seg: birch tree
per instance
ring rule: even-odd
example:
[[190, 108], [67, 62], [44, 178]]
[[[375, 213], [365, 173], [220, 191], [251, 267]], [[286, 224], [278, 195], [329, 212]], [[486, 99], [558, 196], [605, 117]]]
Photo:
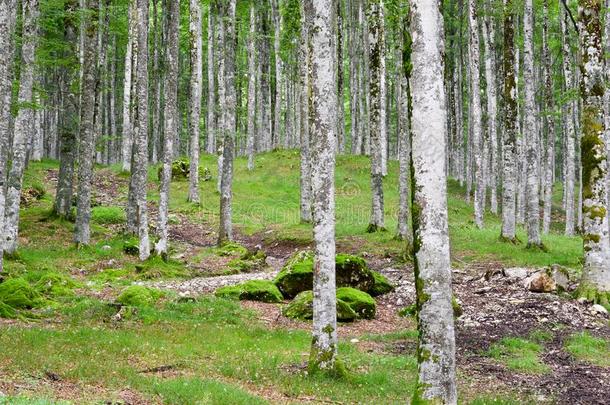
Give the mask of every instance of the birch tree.
[[535, 113], [536, 115], [534, 80], [534, 53], [533, 30], [533, 11], [532, 0], [525, 0], [524, 15], [524, 59], [523, 68], [525, 100], [524, 109], [524, 138], [527, 146], [526, 155], [527, 174], [526, 199], [527, 232], [528, 238], [528, 247], [532, 247], [543, 248], [540, 236], [539, 183], [539, 162], [538, 157], [539, 147]]
[[543, 5], [543, 55], [544, 99], [546, 131], [546, 159], [543, 174], [544, 201], [542, 233], [548, 234], [550, 230], [553, 187], [553, 182], [554, 178], [553, 173], [554, 164], [555, 128], [554, 111], [553, 88], [551, 58], [549, 47], [549, 26], [548, 17], [549, 9], [548, 0], [544, 0]]
[[504, 110], [503, 159], [502, 208], [502, 222], [501, 239], [509, 242], [516, 243], [516, 203], [517, 173], [517, 142], [516, 123], [518, 119], [517, 112], [517, 93], [515, 72], [514, 37], [514, 14], [512, 0], [506, 0], [504, 7], [504, 49], [503, 58], [504, 86], [503, 90]]
[[313, 209], [313, 229], [315, 249], [313, 291], [313, 336], [309, 367], [311, 371], [320, 370], [335, 373], [340, 371], [336, 361], [338, 344], [337, 337], [335, 275], [335, 212], [334, 181], [337, 120], [336, 62], [334, 60], [336, 53], [334, 32], [336, 20], [336, 9], [333, 5], [333, 0], [305, 0], [305, 10], [308, 27], [309, 47], [311, 54], [311, 64], [309, 68], [311, 84], [311, 91], [309, 100], [311, 125], [311, 166]]
[[382, 75], [383, 41], [381, 17], [381, 0], [373, 0], [369, 2], [368, 16], [369, 26], [368, 35], [370, 80], [369, 85], [370, 113], [370, 134], [371, 156], [371, 185], [372, 203], [371, 218], [366, 232], [375, 232], [384, 230], [384, 206], [383, 183], [383, 154], [382, 149], [384, 148], [382, 132], [385, 128], [385, 117], [382, 113]]
[[471, 130], [471, 140], [474, 169], [475, 190], [474, 203], [475, 224], [482, 229], [484, 222], [485, 186], [482, 161], [482, 117], [480, 96], [479, 43], [479, 28], [477, 6], [477, 0], [469, 0], [469, 20], [470, 32], [469, 55], [470, 77], [471, 122], [470, 126]]
[[[200, 127], [201, 104], [202, 96], [202, 68], [202, 32], [201, 5], [199, 0], [190, 0], [190, 21], [189, 28], [191, 44], [191, 67], [190, 90], [190, 157], [189, 180], [189, 188], [188, 201], [196, 204], [200, 203], [199, 190]], [[179, 74], [178, 65], [176, 60], [175, 70], [176, 78]], [[179, 29], [179, 21], [174, 28]], [[168, 33], [171, 39], [171, 26]], [[171, 69], [167, 74], [172, 74]], [[176, 120], [179, 116], [176, 112]], [[176, 49], [176, 59], [178, 52]]]
[[309, 71], [311, 64], [311, 54], [309, 36], [309, 29], [304, 10], [303, 5], [301, 7], [301, 14], [303, 17], [301, 27], [301, 35], [299, 49], [299, 55], [301, 62], [299, 66], [300, 81], [300, 106], [301, 112], [300, 141], [300, 221], [303, 223], [308, 223], [312, 221], [312, 205], [310, 143], [310, 113], [309, 96], [311, 87]]
[[[172, 173], [173, 141], [177, 136], [179, 116], [178, 105], [178, 86], [179, 68], [178, 64], [180, 11], [178, 2], [170, 1], [167, 12], [167, 41], [165, 62], [166, 72], [164, 84], [164, 113], [163, 150], [158, 219], [158, 233], [159, 239], [155, 246], [155, 252], [166, 260], [168, 251], [168, 209], [170, 193], [170, 185]], [[200, 12], [192, 7], [199, 8], [199, 0], [194, 0], [190, 2], [191, 10], [191, 25], [193, 20], [198, 21], [200, 27]], [[199, 106], [195, 107], [191, 106], [191, 119], [194, 120], [193, 114], [197, 114], [197, 136], [196, 140], [197, 146], [197, 156], [199, 139], [198, 132], [199, 121], [198, 112]], [[191, 97], [196, 98], [201, 95], [200, 90], [191, 88]], [[199, 73], [193, 71], [191, 77], [197, 75], [201, 76], [201, 67], [199, 62], [199, 66], [193, 64], [193, 69], [199, 68]], [[191, 195], [193, 184], [191, 179], [189, 186], [189, 200], [193, 201]], [[191, 40], [196, 41], [196, 34], [191, 26]], [[191, 175], [193, 168], [193, 157], [191, 153]], [[193, 90], [199, 91], [199, 94], [193, 93]], [[193, 139], [191, 139], [191, 149], [193, 146]], [[191, 127], [191, 134], [195, 131]], [[198, 110], [193, 113], [193, 109]]]
[[276, 148], [280, 145], [281, 137], [281, 120], [283, 99], [283, 95], [282, 91], [283, 87], [282, 62], [280, 51], [281, 27], [282, 18], [281, 17], [279, 7], [279, 0], [271, 0], [272, 16], [274, 27], [274, 46], [275, 66], [276, 84], [275, 92], [274, 115], [273, 138], [273, 147]]
[[98, 71], [97, 67], [98, 45], [97, 31], [99, 23], [98, 19], [99, 3], [95, 0], [86, 0], [87, 17], [83, 50], [84, 56], [83, 60], [81, 122], [79, 134], [80, 139], [78, 161], [78, 183], [76, 219], [74, 233], [74, 240], [77, 245], [88, 245], [90, 241], [91, 195], [91, 185], [93, 177], [93, 168], [95, 148], [95, 109], [97, 90]]
[[132, 111], [132, 98], [131, 94], [132, 86], [132, 77], [134, 54], [133, 56], [134, 43], [136, 35], [137, 24], [135, 23], [136, 17], [136, 0], [130, 0], [128, 14], [128, 38], [125, 56], [124, 83], [123, 102], [122, 150], [122, 169], [125, 173], [130, 170], [132, 154], [133, 130], [131, 119]]
[[214, 11], [214, 1], [210, 1], [208, 9], [208, 26], [207, 43], [208, 47], [207, 56], [208, 93], [207, 102], [207, 116], [206, 131], [207, 133], [206, 148], [207, 153], [214, 154], [216, 150], [215, 134], [216, 128], [215, 124], [216, 118], [215, 110], [216, 106], [216, 98], [215, 93], [216, 89], [215, 78], [215, 57], [215, 23], [213, 9]]
[[223, 107], [222, 130], [223, 135], [222, 162], [220, 194], [220, 225], [218, 241], [219, 245], [224, 243], [233, 239], [232, 232], [232, 197], [233, 165], [235, 142], [236, 118], [235, 67], [235, 22], [236, 0], [230, 0], [228, 4], [223, 7], [225, 23], [223, 29], [225, 39], [224, 62], [224, 80], [225, 94]]
[[254, 145], [256, 128], [255, 124], [256, 112], [256, 53], [255, 45], [256, 27], [256, 17], [255, 4], [253, 1], [250, 5], [250, 22], [248, 42], [248, 110], [247, 143], [246, 152], [248, 159], [247, 168], [251, 171], [254, 167]]
[[[19, 213], [21, 192], [26, 162], [27, 146], [30, 133], [30, 124], [33, 120], [34, 115], [33, 102], [33, 93], [35, 62], [35, 54], [37, 43], [39, 4], [38, 0], [24, 0], [22, 4], [23, 10], [23, 19], [21, 53], [21, 70], [20, 83], [17, 102], [19, 109], [15, 119], [12, 146], [11, 168], [8, 174], [6, 198], [4, 233], [5, 242], [4, 250], [10, 254], [16, 252], [18, 241]], [[10, 23], [12, 29], [13, 24]]]
[[[9, 148], [11, 109], [10, 110], [12, 91], [12, 67], [10, 63], [0, 63], [0, 230], [4, 231], [5, 218], [6, 186], [5, 182]], [[13, 55], [14, 47], [12, 39], [15, 26], [17, 4], [16, 0], [0, 0], [0, 54], [3, 60], [8, 61], [13, 60]], [[3, 271], [3, 260], [4, 238], [0, 238], [0, 275]]]
[[601, 0], [579, 0], [580, 21], [581, 95], [583, 106], [581, 128], [581, 153], [583, 201], [582, 209], [583, 223], [584, 262], [578, 294], [603, 305], [610, 307], [610, 244], [607, 209], [607, 151], [604, 141], [605, 122], [604, 111], [604, 95], [606, 91], [604, 81], [604, 57], [602, 43], [602, 30], [600, 18]]
[[[568, 236], [573, 236], [575, 232], [575, 131], [573, 117], [573, 101], [567, 101], [563, 107], [563, 113], [565, 124], [565, 144], [566, 148], [564, 157], [565, 161], [565, 211], [566, 215], [565, 224], [565, 234]], [[566, 92], [573, 88], [572, 78], [573, 74], [570, 54], [569, 29], [569, 14], [565, 9], [561, 21], [561, 25], [563, 37], [562, 49], [563, 55], [563, 74]]]
[[497, 99], [495, 79], [496, 71], [495, 51], [494, 42], [495, 34], [493, 17], [491, 15], [491, 9], [485, 18], [484, 25], [482, 30], [484, 35], [485, 59], [485, 74], [487, 89], [487, 119], [488, 123], [487, 128], [489, 136], [490, 150], [490, 154], [489, 187], [491, 191], [490, 196], [490, 208], [492, 213], [497, 214], [498, 210], [497, 197], [497, 177], [496, 172], [498, 167], [497, 158]]
[[419, 338], [418, 343], [418, 380], [412, 403], [457, 404], [455, 373], [455, 344], [452, 300], [450, 252], [449, 247], [445, 159], [446, 129], [445, 92], [443, 80], [443, 21], [438, 2], [415, 0], [411, 3], [412, 71], [411, 91], [412, 111], [413, 212], [414, 239], [418, 241], [414, 246], [416, 289], [416, 301]]

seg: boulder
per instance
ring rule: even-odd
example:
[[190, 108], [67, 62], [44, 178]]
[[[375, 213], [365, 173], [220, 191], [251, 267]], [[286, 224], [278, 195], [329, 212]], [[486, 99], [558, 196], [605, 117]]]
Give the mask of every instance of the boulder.
[[393, 291], [395, 287], [389, 281], [386, 277], [377, 272], [373, 271], [372, 272], [374, 279], [374, 284], [372, 288], [368, 292], [373, 296], [379, 296]]
[[527, 268], [517, 267], [513, 267], [515, 268], [506, 268], [502, 270], [504, 276], [509, 278], [516, 279], [525, 279], [528, 275], [529, 273]]
[[360, 318], [367, 319], [371, 319], [375, 317], [376, 309], [376, 301], [367, 293], [351, 287], [342, 287], [337, 289], [337, 299], [346, 302], [350, 307], [358, 316]]
[[608, 314], [608, 310], [603, 306], [599, 304], [593, 304], [591, 308], [591, 312], [594, 314], [598, 314], [603, 316], [607, 316]]
[[555, 291], [557, 287], [555, 280], [545, 271], [539, 271], [534, 273], [526, 279], [524, 281], [525, 286], [531, 291], [534, 292], [546, 293]]
[[[314, 257], [312, 251], [301, 251], [290, 258], [275, 279], [275, 283], [283, 294], [289, 298], [295, 297], [300, 292], [313, 289], [313, 261]], [[375, 277], [372, 271], [368, 268], [364, 259], [357, 256], [345, 254], [338, 254], [336, 257], [336, 284], [339, 288], [344, 286], [356, 288], [365, 291], [370, 291], [375, 285]]]
[[552, 265], [550, 269], [550, 275], [555, 281], [558, 291], [568, 291], [570, 284], [570, 278], [569, 271], [565, 268], [559, 265]]
[[[282, 314], [289, 318], [303, 320], [309, 320], [313, 319], [313, 291], [303, 291], [296, 296], [292, 302], [283, 309]], [[337, 320], [340, 321], [347, 322], [352, 321], [357, 318], [356, 312], [345, 302], [337, 298]]]
[[231, 286], [227, 286], [219, 288], [214, 292], [217, 297], [239, 300], [249, 300], [274, 303], [281, 302], [283, 298], [282, 294], [272, 281], [265, 280], [251, 280], [241, 284]]

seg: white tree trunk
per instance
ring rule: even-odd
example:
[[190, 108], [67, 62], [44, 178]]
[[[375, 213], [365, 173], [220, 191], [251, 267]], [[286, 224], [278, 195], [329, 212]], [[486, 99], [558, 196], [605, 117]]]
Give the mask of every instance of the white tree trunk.
[[536, 122], [536, 115], [534, 72], [533, 15], [533, 11], [532, 0], [525, 0], [524, 21], [524, 85], [525, 97], [524, 112], [525, 116], [524, 125], [524, 139], [527, 139], [526, 159], [527, 167], [526, 204], [528, 247], [542, 247], [542, 243], [540, 238], [539, 179], [539, 148], [538, 137]]
[[484, 220], [485, 186], [482, 161], [482, 116], [480, 96], [479, 41], [479, 28], [477, 6], [477, 0], [469, 0], [469, 20], [470, 32], [469, 55], [470, 77], [471, 121], [471, 135], [472, 155], [474, 166], [474, 178], [475, 184], [474, 209], [475, 223], [479, 228], [483, 228]]
[[498, 210], [497, 193], [497, 171], [498, 167], [497, 158], [498, 145], [497, 136], [497, 99], [495, 79], [496, 72], [495, 49], [494, 43], [495, 33], [493, 16], [487, 15], [485, 18], [485, 23], [483, 29], [485, 49], [485, 74], [487, 89], [487, 117], [490, 148], [489, 187], [491, 191], [490, 198], [490, 208], [492, 213], [497, 214]]
[[[311, 64], [311, 55], [307, 22], [303, 22], [301, 29], [301, 34], [299, 52], [301, 62], [299, 66], [300, 86], [300, 103], [301, 115], [300, 138], [300, 218], [301, 222], [308, 223], [312, 221], [312, 205], [310, 143], [310, 97], [309, 97], [311, 86], [309, 72]], [[302, 8], [302, 16], [305, 12]]]
[[206, 129], [207, 133], [206, 149], [207, 153], [212, 154], [216, 153], [216, 149], [215, 134], [216, 130], [215, 119], [216, 100], [215, 93], [216, 89], [215, 80], [215, 73], [214, 69], [215, 65], [215, 25], [212, 2], [211, 1], [208, 10], [208, 31], [207, 38], [208, 42], [207, 61], [208, 88], [207, 107], [207, 125]]
[[334, 182], [337, 108], [336, 54], [334, 29], [336, 14], [333, 0], [306, 0], [305, 10], [308, 28], [311, 62], [309, 69], [311, 84], [310, 102], [311, 130], [311, 168], [313, 207], [313, 227], [315, 250], [313, 292], [313, 339], [309, 366], [311, 370], [336, 371], [337, 340], [335, 266], [335, 186]]
[[[566, 155], [564, 156], [565, 162], [565, 211], [566, 215], [565, 226], [565, 234], [572, 237], [575, 233], [575, 140], [576, 138], [573, 117], [573, 102], [570, 101], [564, 104], [563, 110], [563, 114], [565, 125], [565, 135]], [[563, 42], [562, 48], [563, 54], [563, 72], [566, 92], [573, 89], [572, 77], [572, 64], [570, 52], [569, 33], [569, 14], [564, 10], [561, 20], [562, 24]]]
[[446, 177], [445, 167], [446, 119], [442, 56], [444, 52], [443, 21], [438, 2], [415, 0], [411, 3], [412, 67], [411, 93], [412, 97], [412, 147], [414, 208], [413, 213], [414, 234], [417, 241], [414, 252], [419, 336], [418, 347], [418, 381], [413, 402], [457, 404], [457, 397], [455, 375], [455, 348], [454, 325], [452, 305], [451, 270], [448, 225]]
[[248, 41], [248, 114], [247, 143], [246, 152], [248, 159], [247, 169], [251, 171], [254, 167], [254, 145], [256, 128], [255, 124], [256, 116], [256, 50], [255, 46], [256, 24], [256, 20], [255, 3], [250, 3], [250, 27]]
[[126, 172], [130, 170], [132, 156], [133, 130], [131, 119], [132, 109], [132, 98], [131, 94], [133, 65], [134, 55], [133, 56], [134, 42], [137, 34], [136, 13], [136, 0], [130, 0], [129, 6], [128, 23], [128, 39], [125, 57], [124, 86], [123, 99], [123, 107], [122, 146], [122, 170]]
[[[200, 200], [199, 193], [199, 169], [200, 147], [200, 125], [202, 90], [202, 28], [201, 5], [199, 0], [190, 0], [190, 23], [189, 28], [191, 43], [191, 67], [190, 90], [190, 154], [189, 183], [189, 190], [188, 201], [199, 204]], [[176, 60], [176, 75], [180, 74]], [[178, 120], [178, 115], [176, 112], [176, 117]]]
[[605, 86], [604, 81], [604, 59], [602, 43], [602, 34], [600, 18], [601, 0], [579, 0], [580, 22], [582, 74], [580, 87], [583, 104], [581, 128], [581, 157], [583, 192], [583, 226], [584, 260], [581, 282], [579, 288], [579, 294], [605, 306], [610, 306], [610, 244], [607, 209], [608, 198], [607, 181], [607, 150], [603, 139], [605, 130], [604, 101]]
[[[178, 105], [178, 87], [179, 67], [178, 63], [179, 47], [179, 39], [180, 11], [178, 2], [170, 2], [167, 11], [167, 21], [166, 56], [165, 65], [166, 71], [164, 85], [164, 105], [163, 109], [164, 115], [162, 168], [161, 176], [158, 221], [158, 233], [159, 239], [155, 246], [155, 252], [166, 260], [168, 251], [168, 214], [171, 176], [172, 176], [173, 141], [177, 137], [179, 116]], [[191, 39], [197, 42], [197, 23], [201, 33], [201, 21], [200, 6], [198, 1], [191, 1], [190, 16], [192, 23], [196, 27], [191, 27]], [[200, 84], [198, 89], [191, 89], [191, 98], [198, 99], [199, 104], [191, 108], [191, 119], [197, 119], [197, 156], [198, 154], [198, 135], [199, 117], [198, 112], [201, 100]], [[192, 75], [201, 77], [201, 51], [199, 46], [199, 65], [194, 64]], [[193, 171], [192, 162], [193, 157], [191, 154], [191, 163], [190, 170]], [[191, 190], [189, 188], [189, 200], [193, 201], [190, 194]], [[192, 50], [193, 54], [198, 51]], [[195, 103], [195, 99], [190, 102]]]
[[543, 70], [545, 93], [544, 102], [547, 139], [546, 140], [546, 159], [543, 176], [544, 198], [543, 223], [542, 228], [543, 233], [548, 234], [550, 231], [552, 204], [554, 164], [555, 127], [554, 112], [553, 90], [551, 58], [548, 41], [549, 41], [548, 24], [548, 0], [544, 0], [543, 41]]
[[282, 121], [283, 99], [283, 69], [280, 51], [280, 44], [282, 24], [282, 20], [279, 8], [279, 0], [271, 0], [272, 14], [274, 29], [274, 45], [275, 67], [276, 82], [275, 93], [274, 115], [273, 136], [273, 147], [276, 148], [281, 144], [282, 130], [281, 125]]
[[37, 42], [37, 23], [39, 12], [39, 0], [23, 0], [23, 20], [21, 54], [21, 72], [18, 99], [19, 110], [15, 119], [12, 149], [11, 169], [8, 174], [5, 215], [4, 235], [5, 241], [4, 250], [10, 254], [16, 252], [18, 241], [19, 212], [21, 191], [26, 162], [27, 145], [30, 132], [30, 127], [34, 114], [32, 106], [35, 63], [35, 53]]

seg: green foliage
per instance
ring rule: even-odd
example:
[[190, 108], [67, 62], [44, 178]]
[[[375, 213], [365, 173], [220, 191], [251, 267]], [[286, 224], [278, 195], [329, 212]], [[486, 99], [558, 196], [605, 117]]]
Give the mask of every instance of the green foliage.
[[233, 404], [237, 405], [241, 404], [246, 405], [266, 404], [267, 402], [260, 398], [254, 396], [236, 386], [218, 381], [207, 379], [203, 379], [192, 377], [180, 377], [173, 379], [159, 379], [155, 380], [150, 389], [151, 393], [162, 398], [164, 403], [180, 405], [199, 404]]
[[125, 222], [125, 213], [123, 208], [114, 206], [98, 206], [92, 208], [91, 215], [91, 219], [96, 223], [101, 225], [118, 224]]
[[603, 367], [610, 367], [610, 340], [599, 337], [595, 337], [586, 332], [582, 332], [571, 336], [565, 343], [565, 349], [576, 358]]
[[123, 252], [128, 255], [137, 256], [139, 253], [139, 239], [135, 237], [131, 237], [129, 238], [124, 240], [123, 245]]
[[238, 300], [250, 300], [266, 302], [281, 302], [283, 297], [280, 291], [273, 282], [266, 280], [251, 280], [242, 284], [222, 287], [215, 291], [215, 295], [218, 297]]
[[548, 373], [549, 367], [540, 361], [539, 356], [542, 350], [541, 346], [537, 343], [522, 338], [512, 337], [505, 337], [497, 343], [491, 346], [488, 352], [489, 356], [504, 363], [510, 369], [524, 373], [539, 374]]
[[123, 290], [117, 298], [117, 302], [129, 306], [142, 307], [154, 305], [164, 294], [161, 291], [138, 285], [132, 285]]
[[368, 319], [372, 319], [375, 317], [376, 309], [376, 301], [367, 293], [351, 287], [342, 287], [337, 289], [336, 293], [337, 295], [337, 299], [347, 303], [353, 311], [357, 314], [359, 318]]

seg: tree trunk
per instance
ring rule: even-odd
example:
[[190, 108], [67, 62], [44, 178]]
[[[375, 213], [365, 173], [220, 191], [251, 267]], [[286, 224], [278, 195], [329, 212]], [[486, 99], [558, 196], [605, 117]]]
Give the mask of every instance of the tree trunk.
[[414, 38], [412, 49], [412, 78], [411, 83], [412, 109], [413, 215], [414, 239], [418, 241], [414, 247], [419, 340], [418, 345], [418, 381], [412, 402], [417, 403], [457, 404], [455, 373], [455, 345], [452, 300], [450, 253], [449, 246], [445, 163], [446, 119], [442, 58], [443, 50], [443, 20], [437, 2], [414, 0], [411, 9], [411, 32]]
[[12, 146], [11, 168], [8, 174], [6, 197], [6, 207], [4, 231], [4, 250], [10, 254], [16, 252], [18, 241], [18, 234], [20, 199], [24, 172], [26, 163], [26, 149], [34, 112], [32, 106], [35, 63], [35, 52], [37, 44], [37, 27], [39, 11], [39, 0], [24, 0], [22, 4], [23, 10], [23, 20], [21, 54], [21, 72], [18, 99], [19, 110], [15, 119]]
[[[565, 234], [572, 237], [575, 233], [575, 135], [575, 131], [573, 117], [573, 102], [569, 101], [564, 104], [563, 110], [563, 114], [565, 125], [565, 138], [566, 152], [564, 157], [565, 161], [565, 171], [564, 175], [565, 179], [565, 210], [566, 214], [565, 227]], [[570, 51], [569, 32], [569, 14], [564, 10], [561, 20], [562, 24], [563, 42], [562, 46], [563, 56], [563, 72], [566, 91], [571, 91], [573, 87], [572, 78], [572, 68]]]
[[504, 111], [503, 158], [502, 209], [502, 222], [501, 239], [514, 243], [517, 243], [516, 232], [516, 211], [517, 162], [516, 158], [517, 146], [516, 138], [517, 104], [517, 98], [514, 58], [514, 38], [513, 5], [512, 0], [507, 0], [504, 6], [504, 53], [503, 57], [504, 91], [503, 95], [504, 101]]
[[604, 101], [605, 86], [604, 81], [604, 57], [602, 45], [602, 34], [600, 16], [601, 0], [579, 0], [581, 47], [581, 95], [583, 106], [582, 114], [581, 155], [583, 194], [583, 205], [582, 209], [583, 225], [584, 262], [578, 294], [607, 307], [610, 307], [610, 244], [607, 209], [607, 150], [603, 139], [605, 130]]
[[336, 49], [337, 53], [336, 57], [337, 63], [337, 117], [337, 147], [338, 153], [343, 153], [345, 149], [345, 120], [344, 97], [344, 80], [343, 57], [343, 32], [344, 28], [343, 7], [343, 0], [336, 0], [337, 16], [337, 38]]
[[334, 182], [337, 118], [336, 48], [334, 32], [336, 9], [333, 5], [333, 0], [306, 0], [305, 10], [308, 27], [309, 47], [311, 54], [311, 64], [309, 68], [311, 91], [309, 99], [311, 123], [311, 163], [315, 257], [314, 261], [313, 304], [313, 338], [309, 365], [310, 371], [320, 370], [332, 373], [338, 373], [336, 359], [338, 342], [337, 337], [335, 275], [335, 213]]
[[220, 245], [233, 239], [232, 230], [232, 197], [233, 163], [235, 143], [236, 117], [235, 66], [235, 22], [236, 0], [230, 0], [228, 4], [222, 9], [227, 13], [221, 13], [225, 18], [225, 22], [223, 29], [225, 36], [224, 69], [224, 83], [225, 91], [224, 104], [222, 104], [223, 118], [222, 132], [223, 132], [223, 153], [221, 177], [220, 198], [220, 225], [218, 243]]
[[[412, 246], [413, 238], [412, 228], [409, 227], [411, 212], [411, 156], [411, 116], [409, 74], [408, 69], [402, 69], [411, 60], [404, 60], [399, 64], [398, 85], [398, 140], [399, 144], [398, 148], [399, 170], [399, 203], [398, 220], [397, 239], [407, 241], [407, 250], [410, 251]], [[403, 55], [407, 52], [403, 51]]]
[[278, 0], [271, 0], [272, 15], [274, 26], [274, 45], [275, 67], [276, 82], [275, 91], [274, 116], [273, 137], [273, 147], [278, 148], [281, 141], [281, 121], [283, 98], [283, 78], [282, 71], [283, 69], [280, 51], [281, 27], [282, 19], [280, 15]]
[[256, 126], [255, 127], [256, 113], [256, 49], [255, 45], [256, 27], [256, 13], [254, 3], [250, 3], [250, 24], [248, 42], [248, 115], [247, 138], [247, 143], [246, 152], [248, 159], [247, 169], [251, 171], [254, 167], [254, 146]]
[[498, 210], [497, 197], [497, 168], [498, 170], [497, 155], [498, 144], [497, 137], [497, 100], [495, 79], [496, 71], [494, 37], [495, 39], [494, 21], [492, 16], [489, 15], [485, 17], [485, 23], [483, 29], [485, 48], [485, 73], [487, 89], [487, 117], [490, 148], [490, 154], [489, 183], [488, 185], [491, 191], [490, 200], [490, 209], [493, 214], [497, 214]]
[[554, 112], [553, 91], [551, 57], [549, 49], [548, 16], [548, 0], [544, 0], [543, 41], [543, 61], [545, 93], [544, 100], [545, 116], [547, 136], [546, 143], [546, 159], [543, 176], [544, 196], [543, 224], [542, 229], [543, 233], [548, 234], [550, 230], [551, 220], [553, 185], [554, 152], [555, 138], [555, 127]]
[[524, 21], [524, 84], [525, 98], [524, 111], [525, 115], [524, 130], [524, 137], [527, 141], [526, 159], [527, 167], [526, 206], [527, 223], [528, 247], [534, 247], [543, 248], [540, 236], [539, 182], [539, 162], [538, 158], [539, 150], [538, 136], [536, 122], [535, 90], [534, 85], [534, 54], [533, 31], [533, 11], [532, 0], [525, 0]]
[[128, 19], [128, 39], [125, 57], [124, 86], [123, 101], [123, 115], [122, 138], [122, 168], [124, 172], [129, 171], [131, 164], [133, 137], [133, 130], [131, 121], [132, 99], [131, 93], [132, 85], [132, 72], [133, 68], [132, 63], [134, 59], [133, 52], [137, 26], [135, 19], [136, 7], [136, 0], [130, 0]]
[[[190, 153], [189, 192], [188, 201], [199, 204], [200, 200], [199, 195], [199, 191], [200, 123], [202, 91], [202, 31], [201, 6], [199, 0], [190, 0], [190, 9], [191, 69], [190, 98]], [[175, 72], [177, 78], [179, 73], [177, 64]], [[169, 36], [172, 37], [171, 26], [168, 31]], [[178, 118], [177, 109], [176, 107], [176, 118]], [[171, 74], [171, 70], [167, 73]]]
[[[299, 58], [301, 62], [299, 66], [300, 90], [301, 123], [300, 132], [300, 220], [304, 223], [308, 223], [312, 221], [312, 196], [310, 144], [310, 113], [309, 96], [311, 89], [311, 85], [309, 72], [311, 64], [311, 53], [308, 29], [308, 23], [303, 21], [301, 29], [301, 34], [299, 52]], [[302, 15], [304, 15], [304, 10], [302, 10]]]
[[207, 133], [206, 149], [207, 153], [212, 154], [216, 153], [216, 144], [215, 139], [216, 127], [215, 122], [216, 124], [216, 100], [215, 93], [216, 89], [215, 78], [215, 73], [214, 69], [215, 65], [215, 24], [213, 10], [213, 2], [210, 2], [208, 10], [208, 32], [207, 37], [208, 41], [207, 62], [208, 87], [207, 110], [207, 125], [206, 129]]
[[137, 0], [137, 6], [137, 51], [136, 86], [137, 107], [133, 148], [132, 169], [132, 183], [131, 192], [135, 208], [135, 215], [137, 231], [139, 239], [139, 257], [142, 261], [147, 259], [150, 254], [150, 244], [148, 232], [147, 187], [148, 153], [148, 77], [148, 37], [149, 5], [148, 0]]
[[478, 228], [482, 228], [484, 224], [485, 186], [482, 159], [482, 117], [480, 96], [479, 43], [479, 28], [477, 6], [477, 0], [469, 0], [470, 41], [469, 46], [470, 86], [471, 114], [471, 133], [472, 157], [474, 165], [474, 177], [475, 185], [474, 208], [475, 222]]
[[369, 86], [370, 108], [370, 132], [371, 154], [371, 178], [372, 212], [367, 232], [375, 232], [384, 230], [384, 207], [383, 184], [383, 158], [385, 121], [384, 111], [385, 111], [382, 85], [384, 72], [382, 62], [384, 57], [383, 48], [383, 25], [381, 21], [381, 0], [373, 0], [369, 2], [368, 16], [369, 26], [369, 61], [370, 81]]

